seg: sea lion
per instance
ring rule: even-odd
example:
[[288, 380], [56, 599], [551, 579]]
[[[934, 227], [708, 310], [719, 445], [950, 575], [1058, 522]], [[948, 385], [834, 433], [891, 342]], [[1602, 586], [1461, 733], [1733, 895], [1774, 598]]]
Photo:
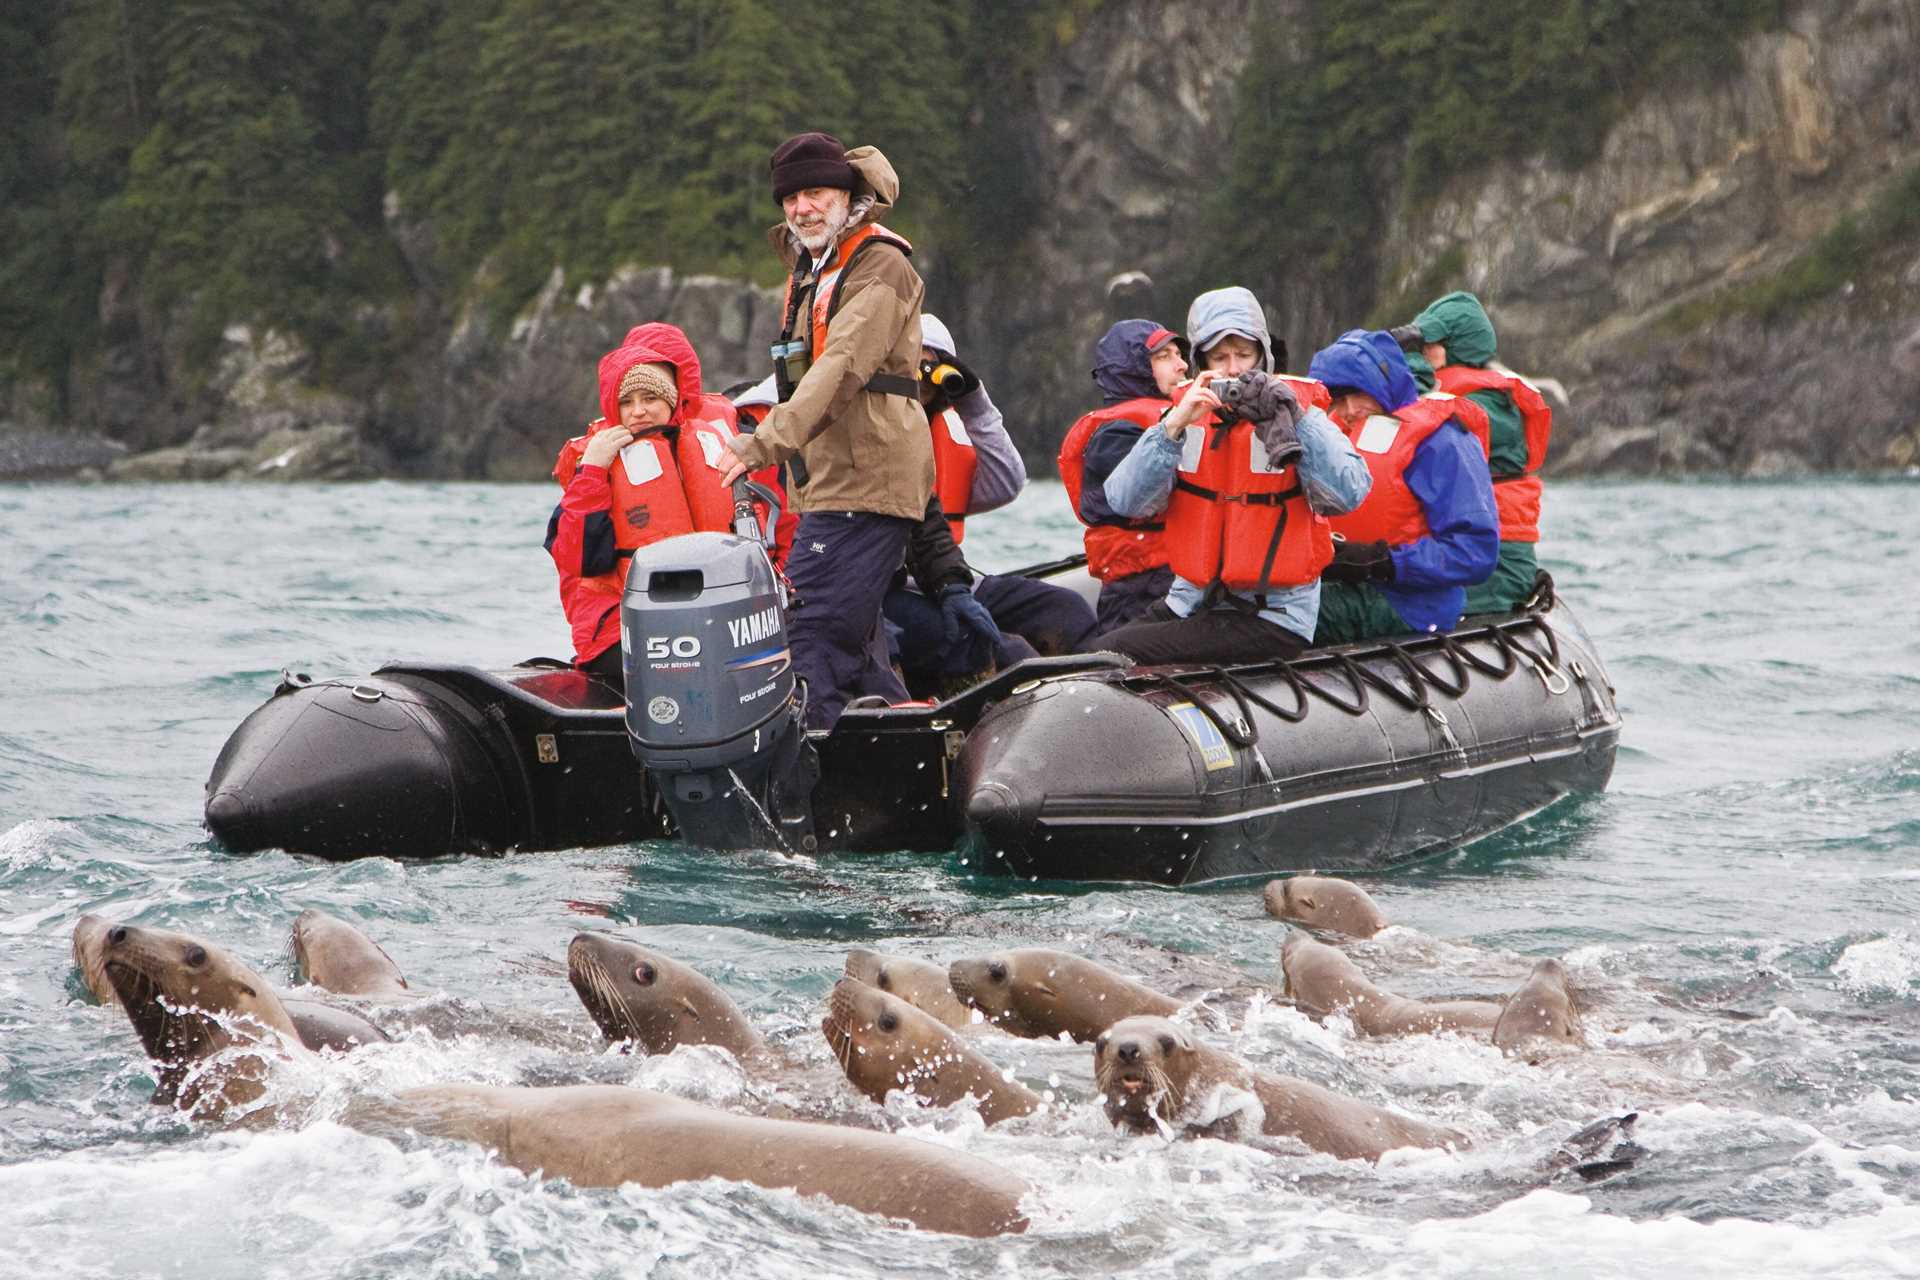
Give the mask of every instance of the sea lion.
[[306, 1052], [292, 1018], [272, 987], [253, 970], [220, 947], [185, 934], [120, 924], [105, 930], [102, 970], [160, 1073], [154, 1101], [174, 1104], [197, 1118], [217, 1118], [229, 1108], [256, 1102], [265, 1091], [265, 1080], [275, 1061]]
[[679, 1044], [712, 1044], [726, 1049], [742, 1061], [769, 1053], [767, 1045], [732, 999], [714, 983], [694, 969], [650, 948], [603, 934], [582, 931], [571, 942], [568, 951], [569, 979], [584, 1006], [609, 1040], [633, 1042], [650, 1054], [668, 1053]]
[[1035, 1111], [1043, 1104], [1038, 1094], [1005, 1076], [1000, 1069], [970, 1049], [948, 1026], [904, 1000], [852, 978], [844, 978], [833, 988], [821, 1029], [837, 1061], [856, 1088], [877, 1102], [883, 1102], [890, 1091], [903, 1090], [931, 1105], [946, 1106], [970, 1096], [979, 1100], [979, 1113], [987, 1125]]
[[981, 1011], [989, 1023], [1019, 1037], [1054, 1038], [1063, 1033], [1078, 1043], [1090, 1042], [1115, 1021], [1134, 1015], [1170, 1016], [1182, 1009], [1181, 1003], [1077, 955], [1048, 949], [1028, 948], [955, 961], [948, 970], [950, 988], [963, 1002]]
[[1343, 1159], [1377, 1160], [1387, 1151], [1401, 1147], [1464, 1147], [1462, 1135], [1331, 1091], [1307, 1080], [1258, 1072], [1229, 1055], [1201, 1045], [1183, 1028], [1160, 1017], [1130, 1017], [1114, 1024], [1094, 1042], [1095, 1079], [1110, 1121], [1139, 1132], [1153, 1131], [1164, 1124], [1243, 1141], [1260, 1135], [1295, 1138], [1313, 1149]]
[[415, 996], [399, 968], [377, 943], [354, 925], [315, 908], [303, 911], [291, 928], [291, 948], [296, 964], [308, 982], [339, 994], [386, 1000]]
[[980, 1237], [1025, 1231], [1028, 1224], [1018, 1205], [1028, 1186], [1018, 1177], [970, 1154], [895, 1135], [823, 1124], [734, 1115], [663, 1094], [620, 1086], [588, 1085], [542, 1088], [448, 1085], [406, 1089], [392, 1103], [350, 1111], [349, 1122], [380, 1132], [403, 1130], [479, 1143], [496, 1151], [505, 1162], [526, 1172], [566, 1178], [581, 1187], [603, 1187], [631, 1183], [656, 1188], [694, 1179], [719, 1178], [824, 1197], [862, 1211], [908, 1221], [923, 1229]]
[[[344, 1051], [391, 1038], [361, 1014], [278, 992], [303, 1044], [307, 1049]], [[107, 936], [112, 922], [88, 913], [75, 922], [72, 944], [75, 964], [93, 995], [103, 1004], [119, 1005], [120, 999], [105, 975]]]
[[1263, 900], [1268, 914], [1280, 920], [1296, 922], [1315, 929], [1330, 931], [1361, 938], [1370, 937], [1387, 927], [1389, 922], [1372, 898], [1358, 885], [1343, 879], [1306, 874], [1273, 880], [1264, 887]]
[[1565, 967], [1559, 960], [1549, 958], [1538, 961], [1523, 984], [1509, 995], [1492, 1030], [1493, 1043], [1505, 1052], [1518, 1054], [1540, 1040], [1576, 1045], [1584, 1044], [1583, 1030]]
[[953, 994], [946, 967], [909, 957], [884, 954], [856, 947], [848, 952], [844, 967], [844, 975], [898, 997], [950, 1027], [963, 1028], [970, 1026], [974, 1020], [969, 1008]]
[[1491, 1032], [1500, 1016], [1503, 1005], [1489, 1001], [1419, 1001], [1395, 995], [1369, 982], [1347, 955], [1298, 931], [1292, 931], [1281, 947], [1285, 994], [1316, 1018], [1347, 1011], [1358, 1034], [1370, 1036], [1428, 1033], [1449, 1030]]

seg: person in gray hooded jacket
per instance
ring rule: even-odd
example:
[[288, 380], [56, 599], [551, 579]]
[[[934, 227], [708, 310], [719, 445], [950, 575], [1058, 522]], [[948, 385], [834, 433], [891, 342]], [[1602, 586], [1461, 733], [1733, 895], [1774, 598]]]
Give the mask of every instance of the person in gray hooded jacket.
[[[1104, 493], [1114, 512], [1136, 519], [1165, 512], [1182, 464], [1186, 435], [1209, 410], [1218, 411], [1223, 403], [1212, 386], [1254, 371], [1276, 373], [1273, 346], [1262, 308], [1249, 289], [1234, 287], [1205, 292], [1192, 302], [1187, 319], [1188, 337], [1202, 370], [1179, 403], [1146, 432], [1107, 478]], [[1196, 662], [1241, 663], [1294, 656], [1308, 647], [1317, 622], [1319, 582], [1272, 588], [1260, 594], [1208, 591], [1208, 585], [1176, 576], [1167, 597], [1143, 620], [1106, 634], [1098, 643], [1143, 663]], [[1300, 451], [1294, 464], [1307, 504], [1319, 515], [1343, 514], [1359, 506], [1371, 488], [1370, 472], [1345, 434], [1317, 408], [1299, 406], [1287, 397]]]

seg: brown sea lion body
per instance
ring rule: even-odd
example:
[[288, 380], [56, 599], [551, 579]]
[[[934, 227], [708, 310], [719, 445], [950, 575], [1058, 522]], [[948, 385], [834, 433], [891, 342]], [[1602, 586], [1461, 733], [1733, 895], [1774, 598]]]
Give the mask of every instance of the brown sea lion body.
[[272, 987], [248, 966], [218, 946], [185, 934], [121, 924], [109, 926], [103, 936], [102, 971], [160, 1073], [154, 1101], [174, 1104], [198, 1118], [217, 1119], [231, 1108], [257, 1102], [265, 1092], [266, 1080], [276, 1062], [306, 1052], [291, 1016]]
[[1055, 1038], [1064, 1033], [1077, 1042], [1088, 1043], [1119, 1019], [1136, 1015], [1171, 1016], [1182, 1008], [1181, 1003], [1083, 957], [1050, 949], [1026, 948], [956, 961], [949, 968], [949, 984], [957, 997], [982, 1013], [989, 1023], [1014, 1035], [1032, 1038]]
[[1492, 1030], [1493, 1043], [1508, 1053], [1522, 1053], [1543, 1041], [1579, 1046], [1584, 1043], [1583, 1028], [1565, 967], [1559, 960], [1549, 958], [1539, 961], [1522, 984], [1505, 1001], [1501, 1014]]
[[914, 958], [855, 948], [848, 952], [843, 971], [846, 976], [899, 998], [950, 1027], [965, 1028], [974, 1024], [973, 1012], [952, 992], [947, 967]]
[[889, 1093], [898, 1089], [935, 1106], [951, 1105], [968, 1097], [977, 1098], [979, 1113], [987, 1125], [1035, 1111], [1043, 1104], [1038, 1094], [1005, 1076], [1000, 1069], [970, 1048], [951, 1028], [903, 999], [848, 977], [834, 987], [821, 1028], [832, 1052], [852, 1083], [875, 1102], [884, 1102]]
[[1383, 1153], [1401, 1147], [1464, 1147], [1462, 1135], [1340, 1094], [1306, 1080], [1256, 1071], [1234, 1057], [1200, 1044], [1183, 1028], [1161, 1017], [1132, 1017], [1116, 1023], [1095, 1042], [1095, 1079], [1110, 1121], [1141, 1132], [1157, 1130], [1157, 1121], [1221, 1137], [1244, 1139], [1259, 1135], [1293, 1138], [1313, 1149], [1344, 1159], [1378, 1160]]
[[1359, 1034], [1373, 1036], [1429, 1033], [1450, 1030], [1490, 1033], [1501, 1016], [1502, 1004], [1489, 1001], [1419, 1001], [1395, 995], [1369, 982], [1346, 954], [1295, 930], [1282, 946], [1282, 967], [1285, 978], [1285, 993], [1313, 1016], [1324, 1017], [1337, 1012], [1347, 1012]]
[[1267, 912], [1275, 918], [1359, 938], [1373, 937], [1390, 923], [1374, 901], [1359, 885], [1343, 879], [1306, 874], [1271, 881], [1264, 888], [1263, 899]]
[[742, 1061], [767, 1055], [769, 1047], [737, 1005], [721, 988], [696, 970], [653, 949], [602, 933], [582, 932], [573, 939], [568, 950], [569, 979], [584, 1006], [610, 1041], [629, 1041], [650, 1054], [669, 1053], [680, 1044], [709, 1044], [724, 1048]]
[[407, 999], [416, 996], [399, 968], [378, 944], [353, 924], [316, 909], [308, 909], [296, 918], [291, 933], [291, 947], [297, 966], [308, 982], [335, 993], [381, 1000]]
[[[366, 1045], [391, 1040], [374, 1022], [355, 1012], [277, 991], [303, 1045], [308, 1049], [345, 1051]], [[107, 932], [113, 925], [102, 917], [88, 914], [76, 921], [72, 942], [74, 961], [91, 993], [102, 1003], [118, 1006], [121, 1000], [106, 977]]]
[[635, 1184], [657, 1188], [692, 1180], [720, 1178], [826, 1198], [862, 1211], [906, 1220], [924, 1229], [978, 1237], [1024, 1231], [1028, 1223], [1018, 1204], [1028, 1188], [1021, 1179], [975, 1156], [904, 1137], [823, 1124], [734, 1115], [666, 1095], [626, 1087], [589, 1085], [548, 1088], [447, 1085], [411, 1089], [355, 1121], [377, 1128], [396, 1124], [410, 1131], [475, 1142], [494, 1149], [506, 1163], [527, 1172], [566, 1178], [582, 1188]]

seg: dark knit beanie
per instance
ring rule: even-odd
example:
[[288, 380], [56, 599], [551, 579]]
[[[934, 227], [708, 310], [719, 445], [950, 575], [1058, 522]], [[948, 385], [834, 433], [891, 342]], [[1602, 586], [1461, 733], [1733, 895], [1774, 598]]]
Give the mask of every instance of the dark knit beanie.
[[772, 155], [770, 164], [774, 200], [779, 203], [795, 192], [815, 187], [838, 188], [851, 192], [856, 184], [856, 174], [846, 158], [846, 149], [838, 139], [826, 133], [811, 132], [798, 135], [781, 144]]

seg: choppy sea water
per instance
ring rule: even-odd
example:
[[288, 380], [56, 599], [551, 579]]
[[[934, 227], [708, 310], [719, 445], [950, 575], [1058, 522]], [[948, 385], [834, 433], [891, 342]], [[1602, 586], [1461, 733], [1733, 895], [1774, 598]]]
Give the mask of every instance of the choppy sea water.
[[[1626, 720], [1613, 787], [1453, 854], [1368, 884], [1397, 926], [1353, 952], [1377, 982], [1410, 995], [1498, 995], [1542, 955], [1564, 956], [1584, 994], [1591, 1048], [1533, 1066], [1453, 1035], [1358, 1041], [1344, 1024], [1316, 1025], [1271, 995], [1282, 927], [1262, 914], [1257, 885], [1064, 892], [971, 877], [955, 857], [715, 857], [668, 844], [521, 856], [334, 865], [281, 854], [235, 857], [213, 850], [199, 824], [202, 784], [224, 736], [270, 692], [281, 668], [350, 675], [398, 658], [506, 663], [567, 644], [540, 537], [552, 492], [539, 486], [0, 487], [0, 1232], [0, 1276], [849, 1275], [1920, 1276], [1920, 519], [1920, 485], [1888, 483], [1556, 485], [1542, 557], [1602, 649]], [[978, 1048], [1058, 1103], [1048, 1113], [989, 1131], [967, 1112], [870, 1105], [842, 1081], [817, 1030], [824, 999], [851, 943], [941, 960], [1022, 944], [1076, 949], [1173, 991], [1217, 988], [1229, 1019], [1215, 1041], [1249, 1059], [1467, 1131], [1466, 1153], [1396, 1153], [1377, 1167], [1206, 1141], [1165, 1142], [1115, 1134], [1093, 1102], [1089, 1050], [981, 1035]], [[331, 1123], [324, 1098], [456, 1078], [506, 1083], [627, 1081], [750, 1112], [778, 1108], [906, 1132], [1004, 1164], [1032, 1182], [1030, 1234], [988, 1243], [914, 1233], [821, 1201], [723, 1183], [584, 1191], [531, 1179], [458, 1144], [397, 1145]], [[147, 1102], [153, 1081], [125, 1016], [91, 1003], [70, 967], [69, 930], [81, 912], [210, 935], [288, 985], [287, 927], [306, 906], [356, 919], [445, 1007], [437, 1024], [324, 1069], [312, 1124], [268, 1133], [199, 1130]], [[563, 977], [565, 943], [581, 928], [615, 928], [696, 965], [727, 988], [796, 1064], [783, 1078], [759, 1079], [712, 1050], [633, 1060], [607, 1054]], [[1037, 484], [1012, 511], [969, 524], [975, 562], [1000, 569], [1065, 553], [1077, 542], [1058, 486]], [[1597, 1116], [1638, 1110], [1639, 1164], [1591, 1186], [1545, 1167], [1558, 1141]]]

